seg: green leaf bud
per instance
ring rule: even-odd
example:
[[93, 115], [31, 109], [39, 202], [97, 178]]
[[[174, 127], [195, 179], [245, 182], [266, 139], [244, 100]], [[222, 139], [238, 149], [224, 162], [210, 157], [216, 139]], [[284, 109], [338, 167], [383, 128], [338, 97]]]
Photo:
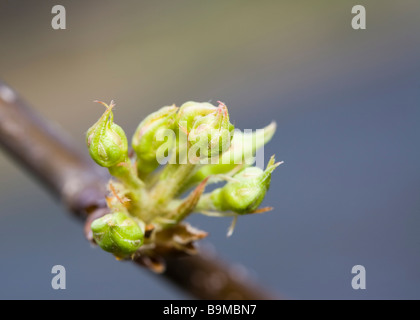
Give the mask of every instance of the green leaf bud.
[[113, 254], [119, 258], [124, 258], [134, 253], [143, 244], [144, 236], [144, 232], [136, 222], [125, 213], [121, 211], [117, 211], [117, 212], [106, 215], [98, 219], [94, 220], [91, 226], [91, 229], [93, 233], [93, 237], [97, 244], [104, 250]]
[[86, 141], [90, 155], [95, 162], [101, 166], [109, 168], [125, 161], [128, 157], [128, 145], [126, 135], [122, 128], [113, 122], [113, 114], [112, 110], [115, 105], [112, 101], [109, 106], [103, 102], [95, 101], [104, 105], [107, 109], [101, 117], [88, 131], [86, 137]]
[[164, 141], [160, 139], [157, 139], [159, 131], [164, 129], [173, 130], [175, 127], [175, 119], [178, 108], [174, 105], [164, 107], [146, 117], [139, 125], [136, 130], [132, 139], [132, 146], [137, 156], [137, 161], [138, 171], [141, 173], [149, 173], [155, 170], [159, 165], [156, 152], [164, 143], [175, 146], [175, 140], [174, 136], [168, 135], [169, 141]]
[[214, 190], [210, 195], [214, 208], [218, 210], [225, 211], [229, 210], [240, 214], [251, 213], [256, 210], [263, 200], [270, 185], [271, 178], [271, 174], [280, 163], [275, 163], [274, 155], [270, 160], [265, 171], [257, 167], [249, 167], [245, 169], [233, 176], [233, 180], [227, 183], [224, 187]]

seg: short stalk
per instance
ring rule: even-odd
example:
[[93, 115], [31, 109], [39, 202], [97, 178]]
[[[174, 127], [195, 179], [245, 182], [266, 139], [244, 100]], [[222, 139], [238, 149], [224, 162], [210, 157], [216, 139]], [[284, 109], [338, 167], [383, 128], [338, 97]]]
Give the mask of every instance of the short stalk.
[[156, 204], [162, 205], [166, 204], [177, 195], [182, 186], [193, 173], [198, 165], [189, 162], [186, 164], [171, 164], [167, 165], [167, 170], [163, 170], [162, 174], [162, 178], [155, 187], [152, 192], [152, 196], [155, 200]]
[[110, 174], [120, 180], [124, 185], [128, 191], [127, 195], [130, 199], [130, 203], [129, 212], [133, 214], [134, 216], [141, 217], [142, 213], [143, 205], [146, 201], [145, 186], [142, 180], [137, 177], [134, 169], [131, 165], [129, 161], [123, 162], [118, 165], [109, 168]]

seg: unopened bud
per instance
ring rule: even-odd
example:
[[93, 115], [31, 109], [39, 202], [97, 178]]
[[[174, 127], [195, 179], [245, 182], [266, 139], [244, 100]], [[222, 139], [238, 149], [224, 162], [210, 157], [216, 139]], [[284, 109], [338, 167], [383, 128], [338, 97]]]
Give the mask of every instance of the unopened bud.
[[206, 102], [201, 103], [192, 101], [188, 101], [181, 106], [177, 115], [177, 121], [180, 127], [180, 129], [187, 133], [190, 131], [195, 121], [200, 117], [202, 117], [214, 112], [217, 108], [210, 103]]
[[211, 113], [205, 116], [199, 117], [195, 120], [191, 130], [188, 135], [188, 140], [196, 152], [195, 156], [202, 158], [208, 158], [220, 155], [228, 149], [233, 135], [234, 126], [230, 122], [227, 107], [221, 102], [220, 106]]
[[[179, 108], [173, 105], [164, 107], [146, 117], [138, 126], [132, 140], [132, 146], [137, 156], [138, 168], [139, 172], [145, 173], [149, 173], [156, 169], [159, 165], [156, 153], [160, 146], [166, 143], [175, 145], [175, 140], [169, 141], [161, 141], [157, 139], [158, 133], [161, 130], [167, 129], [172, 130], [174, 129], [176, 113]], [[173, 136], [168, 136], [169, 140]]]
[[233, 180], [227, 183], [224, 187], [214, 190], [211, 195], [211, 199], [214, 207], [218, 210], [225, 211], [229, 210], [241, 214], [250, 213], [256, 210], [263, 200], [270, 185], [271, 178], [271, 174], [280, 163], [275, 163], [274, 157], [272, 157], [269, 162], [265, 171], [257, 167], [249, 167], [245, 169], [233, 176]]
[[91, 228], [93, 233], [93, 237], [96, 243], [104, 250], [113, 254], [119, 258], [124, 258], [134, 253], [143, 244], [144, 236], [144, 232], [136, 222], [125, 213], [120, 211], [114, 213], [108, 214], [92, 222]]
[[92, 159], [101, 166], [109, 168], [116, 165], [121, 162], [123, 162], [127, 159], [128, 145], [126, 136], [122, 128], [113, 122], [113, 114], [112, 109], [115, 105], [112, 101], [109, 106], [103, 102], [99, 102], [107, 107], [107, 109], [101, 117], [88, 131], [86, 137], [86, 142]]

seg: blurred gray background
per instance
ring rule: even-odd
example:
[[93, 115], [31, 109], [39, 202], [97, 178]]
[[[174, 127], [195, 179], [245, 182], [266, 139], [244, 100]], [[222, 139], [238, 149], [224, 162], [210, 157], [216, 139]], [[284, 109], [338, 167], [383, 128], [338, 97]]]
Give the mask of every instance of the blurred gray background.
[[[321, 1], [74, 1], [46, 1], [0, 0], [0, 77], [16, 89], [42, 114], [68, 131], [85, 153], [84, 134], [103, 111], [93, 100], [117, 100], [115, 119], [131, 137], [136, 126], [147, 114], [164, 105], [192, 100], [226, 102], [235, 125], [241, 129], [260, 128], [274, 120], [278, 122], [278, 131], [265, 150], [266, 160], [272, 154], [285, 162], [274, 174], [264, 205], [274, 206], [276, 210], [263, 215], [247, 216], [239, 220], [234, 235], [228, 239], [225, 234], [231, 220], [193, 216], [191, 223], [210, 232], [208, 240], [223, 257], [249, 268], [255, 279], [275, 292], [298, 299], [420, 299], [420, 150], [418, 140], [420, 136], [420, 4], [419, 0]], [[0, 298], [47, 299], [182, 299], [190, 298], [160, 279], [127, 263], [121, 263], [84, 240], [80, 223], [73, 218], [35, 181], [5, 154], [0, 152]], [[366, 5], [368, 29], [358, 32], [351, 28], [351, 8], [357, 4]], [[57, 264], [65, 265], [67, 272], [67, 291], [54, 291], [51, 287], [51, 267]], [[56, 31], [51, 28], [51, 7], [58, 3], [67, 9], [67, 30]], [[351, 268], [358, 264], [364, 265], [367, 272], [367, 290], [353, 291]]]

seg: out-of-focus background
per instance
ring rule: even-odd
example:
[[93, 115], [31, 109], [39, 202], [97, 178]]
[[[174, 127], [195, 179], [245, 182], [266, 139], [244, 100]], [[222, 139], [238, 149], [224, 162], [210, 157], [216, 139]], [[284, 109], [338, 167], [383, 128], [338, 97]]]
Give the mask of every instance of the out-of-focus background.
[[[272, 153], [285, 162], [274, 174], [264, 205], [275, 206], [275, 211], [262, 215], [248, 216], [239, 220], [234, 235], [228, 239], [225, 234], [231, 220], [193, 216], [191, 223], [210, 232], [208, 240], [223, 257], [248, 267], [255, 279], [275, 292], [297, 299], [420, 299], [420, 293], [420, 92], [420, 4], [419, 0], [321, 1], [93, 1], [46, 1], [0, 0], [0, 77], [18, 91], [41, 113], [69, 132], [85, 153], [84, 134], [103, 111], [93, 100], [117, 100], [115, 119], [131, 136], [141, 119], [159, 107], [174, 103], [179, 105], [188, 100], [225, 101], [236, 126], [242, 129], [260, 128], [274, 120], [278, 122], [278, 131], [265, 150], [266, 161]], [[161, 280], [127, 263], [121, 263], [84, 240], [81, 226], [37, 183], [5, 154], [0, 152], [0, 298], [65, 299], [69, 298], [184, 299], [189, 297]], [[67, 272], [67, 290], [56, 291], [51, 288], [51, 267], [57, 264], [65, 265]], [[367, 12], [367, 30], [354, 31], [351, 27], [351, 8], [357, 4], [365, 5]], [[355, 291], [351, 288], [352, 266], [361, 264], [367, 269], [367, 289]], [[67, 13], [67, 30], [53, 30], [51, 8], [57, 4], [65, 5]]]

